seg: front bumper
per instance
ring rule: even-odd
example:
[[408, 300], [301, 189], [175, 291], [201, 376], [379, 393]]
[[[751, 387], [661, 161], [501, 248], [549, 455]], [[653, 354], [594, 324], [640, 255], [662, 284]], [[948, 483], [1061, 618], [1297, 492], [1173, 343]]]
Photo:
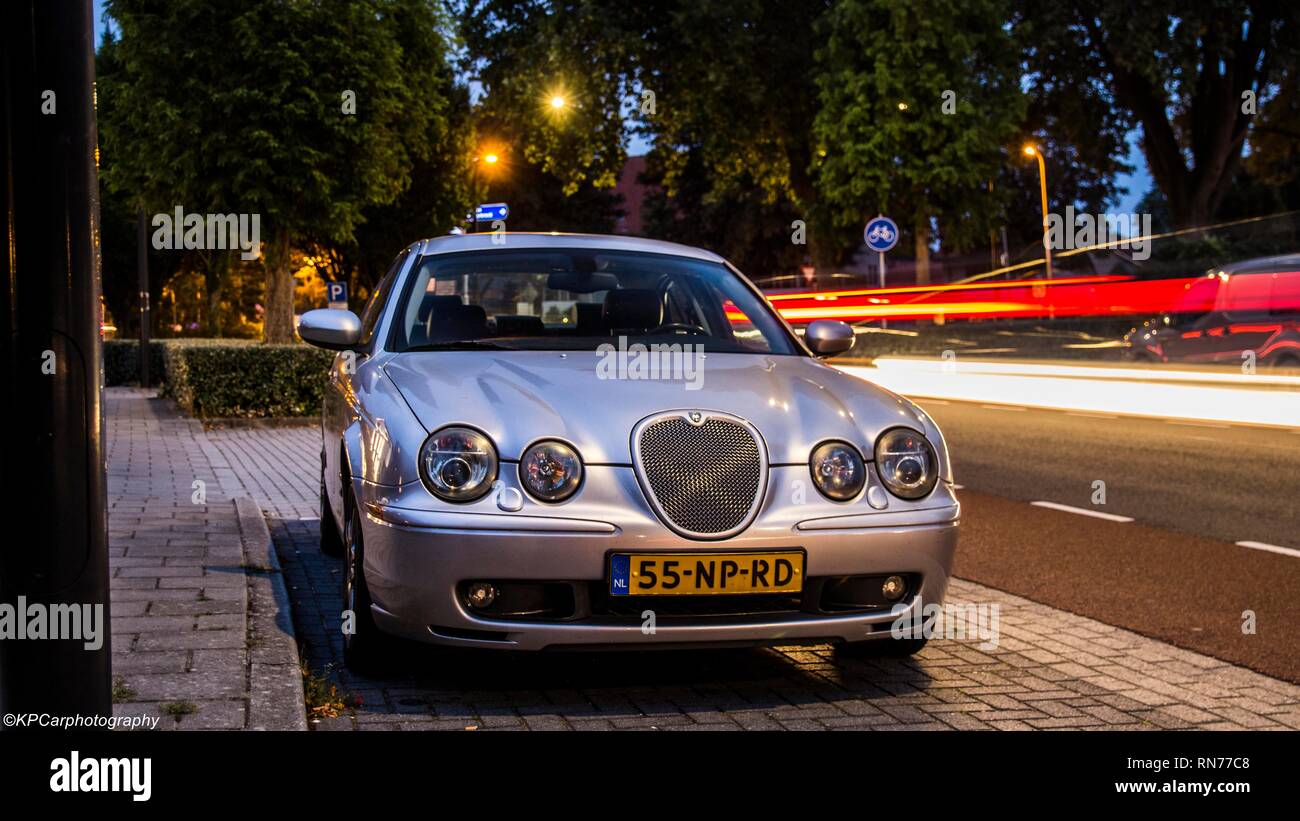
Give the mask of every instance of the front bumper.
[[[387, 489], [355, 484], [362, 501], [366, 580], [374, 603], [374, 620], [385, 632], [433, 644], [520, 650], [625, 648], [659, 649], [683, 646], [761, 645], [889, 638], [893, 621], [926, 604], [943, 602], [958, 533], [959, 505], [945, 482], [925, 502], [891, 505], [891, 510], [875, 511], [865, 506], [786, 505], [783, 494], [807, 469], [774, 468], [764, 511], [743, 534], [721, 541], [691, 541], [673, 534], [649, 510], [629, 468], [597, 467], [589, 471], [587, 492], [596, 483], [602, 489], [595, 503], [572, 509], [536, 506], [509, 515], [414, 508]], [[899, 605], [848, 612], [821, 612], [807, 595], [801, 607], [746, 612], [732, 605], [749, 596], [712, 596], [703, 608], [680, 608], [674, 597], [622, 598], [612, 610], [602, 600], [610, 553], [648, 551], [766, 551], [800, 549], [805, 553], [805, 588], [843, 577], [899, 574], [914, 582]], [[475, 614], [463, 599], [463, 584], [471, 580], [542, 582], [572, 586], [580, 598], [575, 612], [563, 618], [512, 619]], [[657, 612], [653, 632], [643, 629], [641, 606]], [[713, 600], [726, 612], [709, 612]]]

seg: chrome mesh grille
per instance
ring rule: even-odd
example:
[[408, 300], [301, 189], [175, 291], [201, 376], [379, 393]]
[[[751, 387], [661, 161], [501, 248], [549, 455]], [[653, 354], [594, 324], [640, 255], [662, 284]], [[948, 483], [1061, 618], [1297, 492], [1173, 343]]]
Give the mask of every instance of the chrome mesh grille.
[[757, 497], [765, 483], [761, 446], [747, 426], [725, 419], [712, 416], [697, 426], [678, 416], [669, 416], [646, 425], [639, 435], [640, 466], [652, 502], [669, 522], [685, 533], [706, 536], [724, 534], [744, 526], [756, 506]]

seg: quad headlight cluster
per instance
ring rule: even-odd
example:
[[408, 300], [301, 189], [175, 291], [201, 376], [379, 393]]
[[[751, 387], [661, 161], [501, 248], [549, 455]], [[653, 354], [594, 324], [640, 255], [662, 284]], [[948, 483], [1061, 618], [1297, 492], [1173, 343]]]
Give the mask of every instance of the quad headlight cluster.
[[[468, 502], [484, 497], [498, 477], [499, 461], [495, 446], [486, 435], [469, 427], [451, 426], [434, 431], [423, 444], [419, 457], [421, 477], [429, 491], [445, 501]], [[906, 428], [893, 428], [881, 433], [875, 444], [874, 461], [880, 481], [891, 494], [905, 500], [921, 499], [930, 493], [938, 481], [938, 466], [934, 448], [920, 432]], [[583, 465], [577, 450], [562, 441], [550, 439], [533, 443], [525, 451], [517, 466], [522, 487], [539, 502], [556, 503], [572, 498], [583, 482]], [[846, 502], [857, 498], [867, 483], [867, 465], [858, 449], [848, 442], [833, 440], [819, 444], [810, 456], [810, 472], [818, 490], [831, 501]]]
[[[460, 426], [449, 426], [437, 430], [426, 439], [419, 454], [420, 473], [425, 486], [437, 497], [449, 502], [469, 502], [481, 498], [490, 491], [498, 476], [499, 460], [495, 446], [485, 434], [471, 428]], [[581, 459], [574, 448], [557, 440], [543, 440], [530, 445], [519, 462], [520, 482], [526, 491], [539, 501], [555, 503], [569, 499], [582, 484], [583, 470]]]
[[[932, 491], [938, 481], [938, 464], [933, 447], [921, 433], [907, 428], [892, 428], [882, 433], [877, 439], [874, 452], [876, 471], [884, 487], [893, 495], [906, 500], [921, 499]], [[867, 468], [862, 456], [852, 444], [841, 441], [828, 441], [817, 446], [810, 456], [810, 469], [815, 485], [826, 498], [840, 502], [849, 501], [857, 497], [867, 483]]]

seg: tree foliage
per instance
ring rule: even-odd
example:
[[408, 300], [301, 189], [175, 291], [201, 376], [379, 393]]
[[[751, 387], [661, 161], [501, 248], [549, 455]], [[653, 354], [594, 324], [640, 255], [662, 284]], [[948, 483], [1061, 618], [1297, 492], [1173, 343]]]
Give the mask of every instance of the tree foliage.
[[1295, 44], [1300, 38], [1300, 6], [1268, 0], [1218, 0], [1193, 4], [1164, 0], [1145, 3], [1138, 14], [1130, 3], [1113, 0], [1078, 0], [1068, 4], [1050, 43], [1060, 60], [1087, 67], [1111, 93], [1110, 104], [1141, 128], [1141, 143], [1154, 180], [1165, 196], [1177, 227], [1200, 226], [1213, 220], [1240, 167], [1244, 149], [1257, 116], [1268, 117], [1268, 107], [1287, 99], [1285, 89], [1294, 88], [1297, 54]]
[[[265, 339], [282, 342], [292, 338], [291, 246], [306, 243], [353, 244], [370, 207], [392, 203], [411, 187], [411, 173], [417, 162], [465, 162], [454, 149], [452, 106], [439, 11], [431, 0], [232, 0], [218, 4], [197, 0], [111, 0], [106, 7], [120, 29], [120, 70], [101, 79], [101, 119], [105, 151], [111, 155], [104, 182], [152, 212], [182, 205], [187, 212], [259, 214], [267, 275]], [[456, 174], [446, 174], [421, 184], [455, 186]], [[350, 92], [356, 109], [346, 108]]]
[[567, 3], [544, 0], [468, 0], [458, 4], [456, 13], [466, 48], [461, 67], [482, 85], [481, 121], [491, 126], [481, 130], [481, 138], [505, 145], [512, 156], [559, 182], [563, 193], [571, 196], [586, 184], [595, 188], [613, 188], [625, 160], [623, 117], [633, 75], [632, 44], [619, 5], [603, 0], [571, 0]]
[[925, 0], [904, 4], [878, 0], [839, 0], [826, 21], [827, 43], [818, 56], [820, 104], [814, 127], [823, 157], [818, 184], [836, 223], [858, 225], [874, 210], [890, 213], [913, 230], [919, 257], [924, 258], [933, 220], [947, 243], [960, 250], [984, 238], [998, 215], [988, 183], [1006, 161], [1004, 147], [1015, 134], [1024, 112], [1014, 39], [1002, 24], [1007, 12], [1001, 0]]

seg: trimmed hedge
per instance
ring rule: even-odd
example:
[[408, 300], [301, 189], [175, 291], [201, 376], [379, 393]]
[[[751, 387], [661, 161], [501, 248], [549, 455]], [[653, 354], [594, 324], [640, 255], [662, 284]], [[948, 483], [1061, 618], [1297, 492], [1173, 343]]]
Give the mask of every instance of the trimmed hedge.
[[241, 417], [245, 418], [314, 416], [320, 412], [327, 373], [333, 358], [333, 353], [300, 344], [271, 345], [255, 344], [189, 344], [167, 345], [164, 359], [167, 376], [165, 394], [174, 398], [182, 409], [198, 418]]
[[[173, 398], [182, 410], [198, 418], [310, 417], [319, 414], [332, 353], [302, 344], [268, 345], [249, 340], [180, 339], [151, 341], [151, 375], [162, 381], [162, 395]], [[124, 384], [137, 379], [137, 342], [113, 340], [105, 343], [105, 384]]]

